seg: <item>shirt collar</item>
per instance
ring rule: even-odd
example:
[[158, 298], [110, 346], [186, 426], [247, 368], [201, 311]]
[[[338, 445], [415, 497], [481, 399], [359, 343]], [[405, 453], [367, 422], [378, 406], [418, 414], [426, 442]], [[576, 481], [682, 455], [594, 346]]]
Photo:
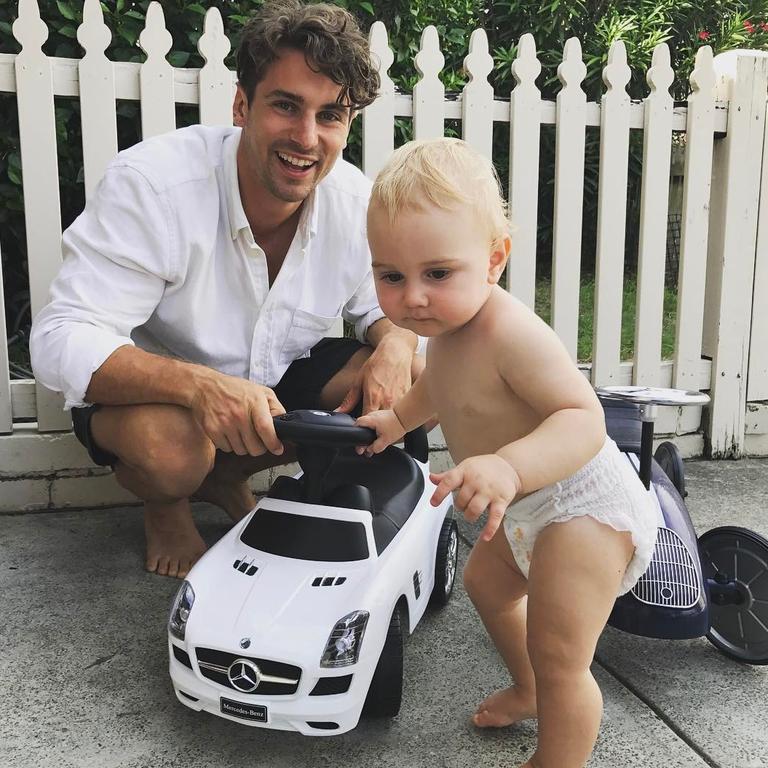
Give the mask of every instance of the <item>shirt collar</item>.
[[[223, 167], [225, 183], [227, 209], [232, 240], [237, 238], [238, 234], [244, 229], [250, 231], [250, 226], [242, 204], [239, 188], [237, 169], [237, 151], [242, 130], [236, 130], [227, 138], [225, 146]], [[299, 223], [299, 230], [302, 241], [307, 242], [316, 235], [319, 216], [319, 185], [310, 194], [306, 200], [301, 215]]]

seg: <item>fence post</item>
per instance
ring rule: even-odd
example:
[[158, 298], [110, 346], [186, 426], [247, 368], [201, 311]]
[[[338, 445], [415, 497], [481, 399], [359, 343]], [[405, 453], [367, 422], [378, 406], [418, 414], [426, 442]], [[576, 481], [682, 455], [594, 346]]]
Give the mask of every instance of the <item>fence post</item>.
[[756, 260], [754, 278], [754, 284], [749, 356], [749, 366], [747, 386], [747, 401], [768, 400], [768, 306], [764, 297], [768, 296], [768, 111], [767, 113], [762, 158], [762, 179], [756, 243]]
[[768, 54], [758, 52], [730, 51], [714, 58], [718, 99], [729, 99], [727, 134], [714, 148], [712, 195], [705, 303], [703, 353], [712, 357], [711, 401], [707, 440], [708, 449], [712, 458], [739, 458], [744, 451], [749, 351], [761, 169], [768, 85]]
[[12, 417], [12, 407], [11, 402], [9, 361], [5, 315], [3, 284], [2, 259], [0, 256], [0, 434], [13, 432]]
[[[41, 18], [36, 0], [19, 0], [19, 18], [13, 23], [13, 35], [23, 48], [14, 61], [15, 68], [24, 201], [31, 308], [33, 318], [46, 303], [50, 284], [61, 266], [61, 225], [55, 117], [51, 60], [41, 51], [49, 31]], [[36, 412], [40, 431], [68, 430], [72, 427], [69, 414], [63, 412], [63, 398], [36, 383]]]
[[363, 126], [362, 169], [366, 176], [373, 180], [394, 150], [395, 86], [387, 72], [394, 61], [394, 55], [389, 47], [386, 26], [378, 20], [371, 27], [369, 33], [369, 42], [374, 61], [378, 61], [378, 69], [380, 80], [380, 88], [378, 98], [362, 111]]

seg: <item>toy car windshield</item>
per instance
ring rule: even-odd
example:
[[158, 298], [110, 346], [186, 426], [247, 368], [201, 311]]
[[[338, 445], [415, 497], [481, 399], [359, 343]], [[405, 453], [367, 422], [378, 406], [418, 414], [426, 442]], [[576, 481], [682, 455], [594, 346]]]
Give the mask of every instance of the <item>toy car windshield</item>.
[[240, 536], [241, 541], [248, 546], [266, 553], [283, 557], [308, 561], [347, 562], [367, 559], [369, 555], [365, 526], [359, 522], [325, 518], [289, 513], [261, 507], [253, 517]]

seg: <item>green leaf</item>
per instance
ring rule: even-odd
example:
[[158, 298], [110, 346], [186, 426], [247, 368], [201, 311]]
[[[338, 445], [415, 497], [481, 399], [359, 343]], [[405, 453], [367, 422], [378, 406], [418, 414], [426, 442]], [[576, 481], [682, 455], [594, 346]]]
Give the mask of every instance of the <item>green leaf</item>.
[[206, 12], [206, 9], [198, 3], [194, 3], [185, 6], [184, 10], [193, 12], [204, 16]]
[[58, 30], [59, 34], [69, 38], [76, 39], [77, 30], [75, 26], [69, 25], [65, 25]]
[[369, 2], [361, 2], [360, 1], [359, 6], [365, 10], [371, 15], [375, 15], [375, 12], [373, 7], [371, 3]]
[[167, 59], [172, 66], [177, 67], [184, 67], [188, 62], [190, 57], [190, 53], [186, 52], [178, 51], [173, 51], [168, 54]]
[[66, 19], [73, 21], [78, 21], [78, 15], [76, 11], [67, 3], [62, 0], [57, 0], [57, 6], [62, 16]]

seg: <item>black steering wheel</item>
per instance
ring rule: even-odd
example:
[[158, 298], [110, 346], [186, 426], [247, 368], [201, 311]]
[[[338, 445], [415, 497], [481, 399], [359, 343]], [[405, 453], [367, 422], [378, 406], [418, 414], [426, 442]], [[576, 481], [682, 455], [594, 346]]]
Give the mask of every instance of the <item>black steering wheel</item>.
[[275, 430], [280, 439], [299, 444], [319, 445], [333, 447], [369, 445], [377, 438], [375, 430], [365, 427], [357, 426], [353, 417], [345, 413], [303, 409], [305, 410], [296, 410], [274, 417]]

